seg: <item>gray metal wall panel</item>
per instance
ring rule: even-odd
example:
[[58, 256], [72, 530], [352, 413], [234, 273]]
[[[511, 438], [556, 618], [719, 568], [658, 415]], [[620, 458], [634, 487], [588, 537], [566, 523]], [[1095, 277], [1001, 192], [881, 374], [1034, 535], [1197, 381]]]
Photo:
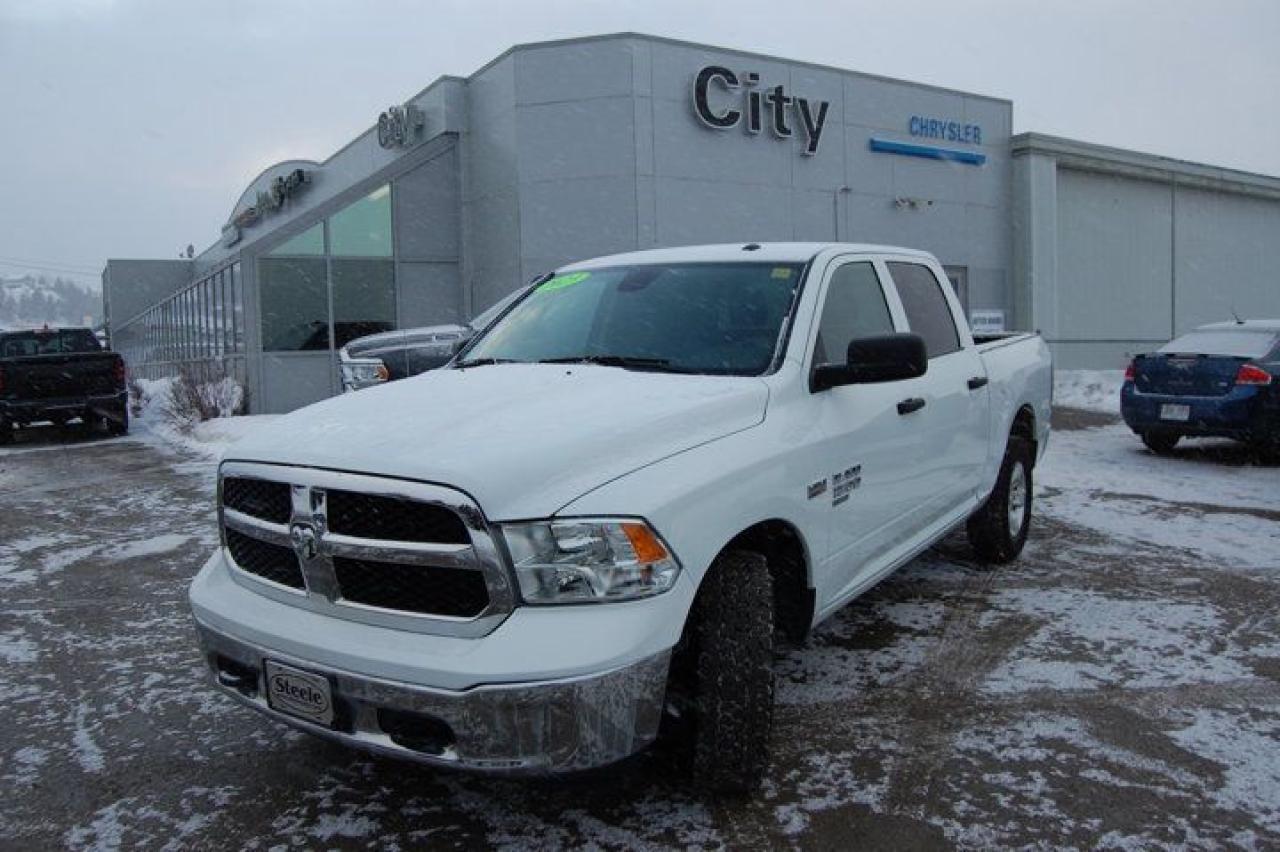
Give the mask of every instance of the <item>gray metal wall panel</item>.
[[457, 258], [460, 253], [460, 210], [458, 160], [456, 147], [395, 179], [393, 192], [396, 252], [400, 260]]
[[1123, 370], [1134, 354], [1150, 351], [1158, 346], [1149, 340], [1131, 340], [1074, 342], [1064, 341], [1047, 341], [1052, 354], [1055, 369], [1114, 370]]
[[620, 39], [523, 48], [515, 54], [516, 102], [523, 105], [552, 102], [578, 101], [607, 96], [629, 95], [633, 90], [632, 42]]
[[399, 327], [404, 328], [458, 322], [467, 318], [462, 308], [459, 265], [455, 263], [401, 262], [397, 264], [397, 290], [399, 306]]
[[1167, 340], [1171, 332], [1171, 195], [1168, 187], [1152, 182], [1138, 181], [1059, 168], [1057, 192], [1057, 271], [1054, 338], [1068, 340]]
[[522, 256], [556, 260], [556, 264], [635, 249], [637, 244], [636, 185], [633, 175], [524, 183], [521, 188], [519, 217], [522, 235]]
[[629, 96], [581, 101], [518, 106], [516, 123], [520, 180], [524, 182], [604, 176], [633, 176], [636, 172], [635, 127], [635, 101]]
[[1242, 317], [1280, 317], [1280, 209], [1280, 202], [1178, 187], [1176, 202], [1175, 334], [1201, 324], [1231, 319], [1233, 309]]
[[510, 291], [520, 279], [520, 240], [518, 198], [519, 175], [517, 154], [514, 56], [508, 56], [468, 80], [468, 127], [463, 141], [462, 168], [463, 287], [466, 311], [473, 313]]
[[657, 213], [657, 241], [662, 247], [706, 243], [792, 240], [794, 232], [791, 215], [791, 190], [784, 186], [751, 185], [724, 181], [708, 181], [666, 177], [660, 177], [655, 181]]
[[515, 96], [515, 59], [509, 56], [471, 79], [467, 86], [469, 101], [467, 142], [469, 158], [468, 168], [464, 173], [464, 199], [468, 200], [495, 194], [512, 193], [518, 180]]
[[491, 195], [463, 205], [463, 219], [469, 226], [468, 242], [464, 258], [464, 292], [469, 298], [470, 304], [463, 307], [475, 314], [482, 305], [491, 304], [513, 289], [521, 280], [518, 197], [514, 191], [506, 195]]
[[337, 392], [332, 357], [328, 352], [318, 353], [268, 353], [261, 356], [261, 396], [258, 402], [251, 400], [253, 413], [285, 413], [332, 396]]

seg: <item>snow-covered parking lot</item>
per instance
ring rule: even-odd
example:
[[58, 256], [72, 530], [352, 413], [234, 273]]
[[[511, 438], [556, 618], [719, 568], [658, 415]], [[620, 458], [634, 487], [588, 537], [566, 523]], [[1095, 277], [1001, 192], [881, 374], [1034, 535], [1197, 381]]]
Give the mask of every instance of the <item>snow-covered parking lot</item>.
[[[821, 627], [807, 646], [783, 660], [773, 769], [761, 795], [746, 803], [705, 803], [684, 787], [661, 749], [607, 772], [553, 781], [496, 781], [367, 758], [284, 730], [210, 691], [192, 640], [185, 587], [217, 539], [212, 517], [212, 462], [195, 450], [163, 443], [145, 429], [128, 439], [77, 443], [53, 434], [0, 451], [0, 774], [0, 844], [11, 847], [469, 847], [484, 846], [915, 848], [1050, 846], [1150, 848], [1280, 846], [1280, 469], [1259, 467], [1230, 444], [1190, 443], [1173, 458], [1156, 458], [1110, 416], [1063, 410], [1037, 482], [1037, 513], [1031, 542], [1020, 561], [994, 572], [973, 566], [962, 538], [950, 539]], [[1095, 402], [1082, 386], [1067, 401]]]

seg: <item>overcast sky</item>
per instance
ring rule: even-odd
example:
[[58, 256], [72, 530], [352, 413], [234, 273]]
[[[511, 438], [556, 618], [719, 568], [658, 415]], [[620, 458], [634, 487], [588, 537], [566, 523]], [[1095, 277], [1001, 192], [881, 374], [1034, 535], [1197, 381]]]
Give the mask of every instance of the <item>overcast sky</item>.
[[910, 3], [741, 0], [714, 4], [680, 0], [371, 2], [95, 0], [0, 0], [0, 274], [21, 273], [30, 265], [95, 277], [107, 257], [173, 257], [190, 242], [200, 251], [214, 240], [244, 186], [264, 167], [287, 157], [322, 160], [372, 124], [379, 110], [410, 96], [441, 74], [467, 75], [514, 43], [631, 30], [762, 52], [1008, 98], [1014, 102], [1014, 130], [1043, 132], [1280, 176], [1280, 0], [914, 0]]

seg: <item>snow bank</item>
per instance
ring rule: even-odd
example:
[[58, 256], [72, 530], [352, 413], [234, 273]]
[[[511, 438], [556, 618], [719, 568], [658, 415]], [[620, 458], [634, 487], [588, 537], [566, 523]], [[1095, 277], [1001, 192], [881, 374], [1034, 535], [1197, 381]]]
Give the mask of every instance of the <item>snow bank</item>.
[[219, 458], [228, 446], [265, 424], [275, 419], [278, 415], [250, 415], [231, 417], [219, 417], [187, 426], [176, 423], [166, 410], [174, 378], [156, 380], [136, 379], [143, 395], [141, 412], [133, 418], [136, 433], [145, 440], [164, 446], [177, 447], [210, 459]]
[[1054, 405], [1118, 415], [1120, 410], [1120, 392], [1123, 379], [1123, 370], [1054, 370]]

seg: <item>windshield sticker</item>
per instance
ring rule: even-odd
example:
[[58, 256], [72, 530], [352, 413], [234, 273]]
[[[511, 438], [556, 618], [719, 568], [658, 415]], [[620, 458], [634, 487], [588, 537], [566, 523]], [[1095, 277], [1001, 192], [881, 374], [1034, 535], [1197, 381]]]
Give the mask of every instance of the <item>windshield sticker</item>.
[[590, 277], [590, 272], [578, 272], [554, 277], [537, 288], [538, 293], [563, 289], [578, 284]]
[[791, 277], [793, 270], [787, 267], [776, 267], [772, 269], [771, 277], [775, 279], [788, 279]]

